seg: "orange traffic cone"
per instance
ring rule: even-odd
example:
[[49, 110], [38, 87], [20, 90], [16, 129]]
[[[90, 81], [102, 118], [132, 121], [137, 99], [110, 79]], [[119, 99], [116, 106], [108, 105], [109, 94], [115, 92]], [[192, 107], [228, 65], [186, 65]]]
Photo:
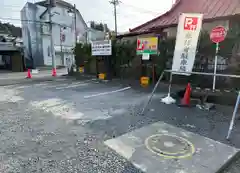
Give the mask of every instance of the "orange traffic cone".
[[27, 77], [25, 78], [32, 78], [31, 71], [29, 68], [27, 72]]
[[52, 71], [52, 76], [56, 77], [55, 76], [57, 75], [56, 70], [56, 68], [53, 68]]
[[190, 106], [190, 102], [191, 88], [190, 83], [187, 84], [187, 85], [183, 99], [181, 101], [181, 106]]

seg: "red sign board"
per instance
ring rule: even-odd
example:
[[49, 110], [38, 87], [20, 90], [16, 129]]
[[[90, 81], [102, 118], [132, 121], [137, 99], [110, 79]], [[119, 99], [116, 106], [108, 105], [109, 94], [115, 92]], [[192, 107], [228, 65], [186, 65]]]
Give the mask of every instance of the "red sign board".
[[225, 38], [227, 34], [227, 32], [223, 26], [218, 26], [214, 28], [213, 28], [210, 34], [210, 38], [212, 42], [217, 43], [224, 41]]
[[143, 50], [144, 48], [144, 44], [141, 40], [137, 40], [137, 50]]
[[196, 17], [185, 17], [184, 24], [184, 30], [196, 30], [198, 23], [198, 19], [200, 18]]

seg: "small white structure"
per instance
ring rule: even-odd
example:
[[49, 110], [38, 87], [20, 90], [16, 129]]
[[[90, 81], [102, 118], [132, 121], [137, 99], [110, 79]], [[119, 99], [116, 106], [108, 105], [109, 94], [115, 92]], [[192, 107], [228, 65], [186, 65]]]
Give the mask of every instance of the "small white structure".
[[176, 102], [176, 100], [171, 97], [169, 92], [168, 95], [164, 98], [161, 99], [161, 103], [162, 102], [166, 104], [172, 104]]

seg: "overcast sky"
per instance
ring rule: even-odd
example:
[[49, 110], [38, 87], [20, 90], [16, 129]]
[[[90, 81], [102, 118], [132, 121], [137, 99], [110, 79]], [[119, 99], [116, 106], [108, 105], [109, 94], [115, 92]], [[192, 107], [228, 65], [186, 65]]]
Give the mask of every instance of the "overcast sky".
[[[170, 9], [172, 4], [172, 0], [166, 0], [162, 1], [158, 0], [122, 0], [117, 8], [117, 15], [118, 31], [123, 32], [128, 31], [128, 29], [139, 25], [155, 17], [156, 17]], [[86, 22], [93, 20], [99, 22], [107, 23], [110, 29], [114, 29], [114, 25], [113, 6], [109, 2], [109, 0], [65, 0], [70, 3], [75, 3], [78, 9]], [[1, 9], [0, 12], [0, 21], [13, 23], [14, 24], [20, 26], [20, 11], [21, 9], [27, 1], [32, 2], [37, 2], [40, 0], [0, 0]], [[10, 20], [3, 20], [3, 18], [8, 19]]]

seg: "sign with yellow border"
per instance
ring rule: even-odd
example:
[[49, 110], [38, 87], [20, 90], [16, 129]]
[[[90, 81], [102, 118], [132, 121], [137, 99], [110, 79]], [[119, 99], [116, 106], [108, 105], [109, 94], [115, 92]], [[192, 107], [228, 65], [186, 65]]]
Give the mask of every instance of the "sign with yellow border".
[[158, 37], [149, 37], [145, 38], [138, 38], [137, 41], [137, 55], [140, 55], [144, 53], [149, 54], [157, 54], [158, 52]]

